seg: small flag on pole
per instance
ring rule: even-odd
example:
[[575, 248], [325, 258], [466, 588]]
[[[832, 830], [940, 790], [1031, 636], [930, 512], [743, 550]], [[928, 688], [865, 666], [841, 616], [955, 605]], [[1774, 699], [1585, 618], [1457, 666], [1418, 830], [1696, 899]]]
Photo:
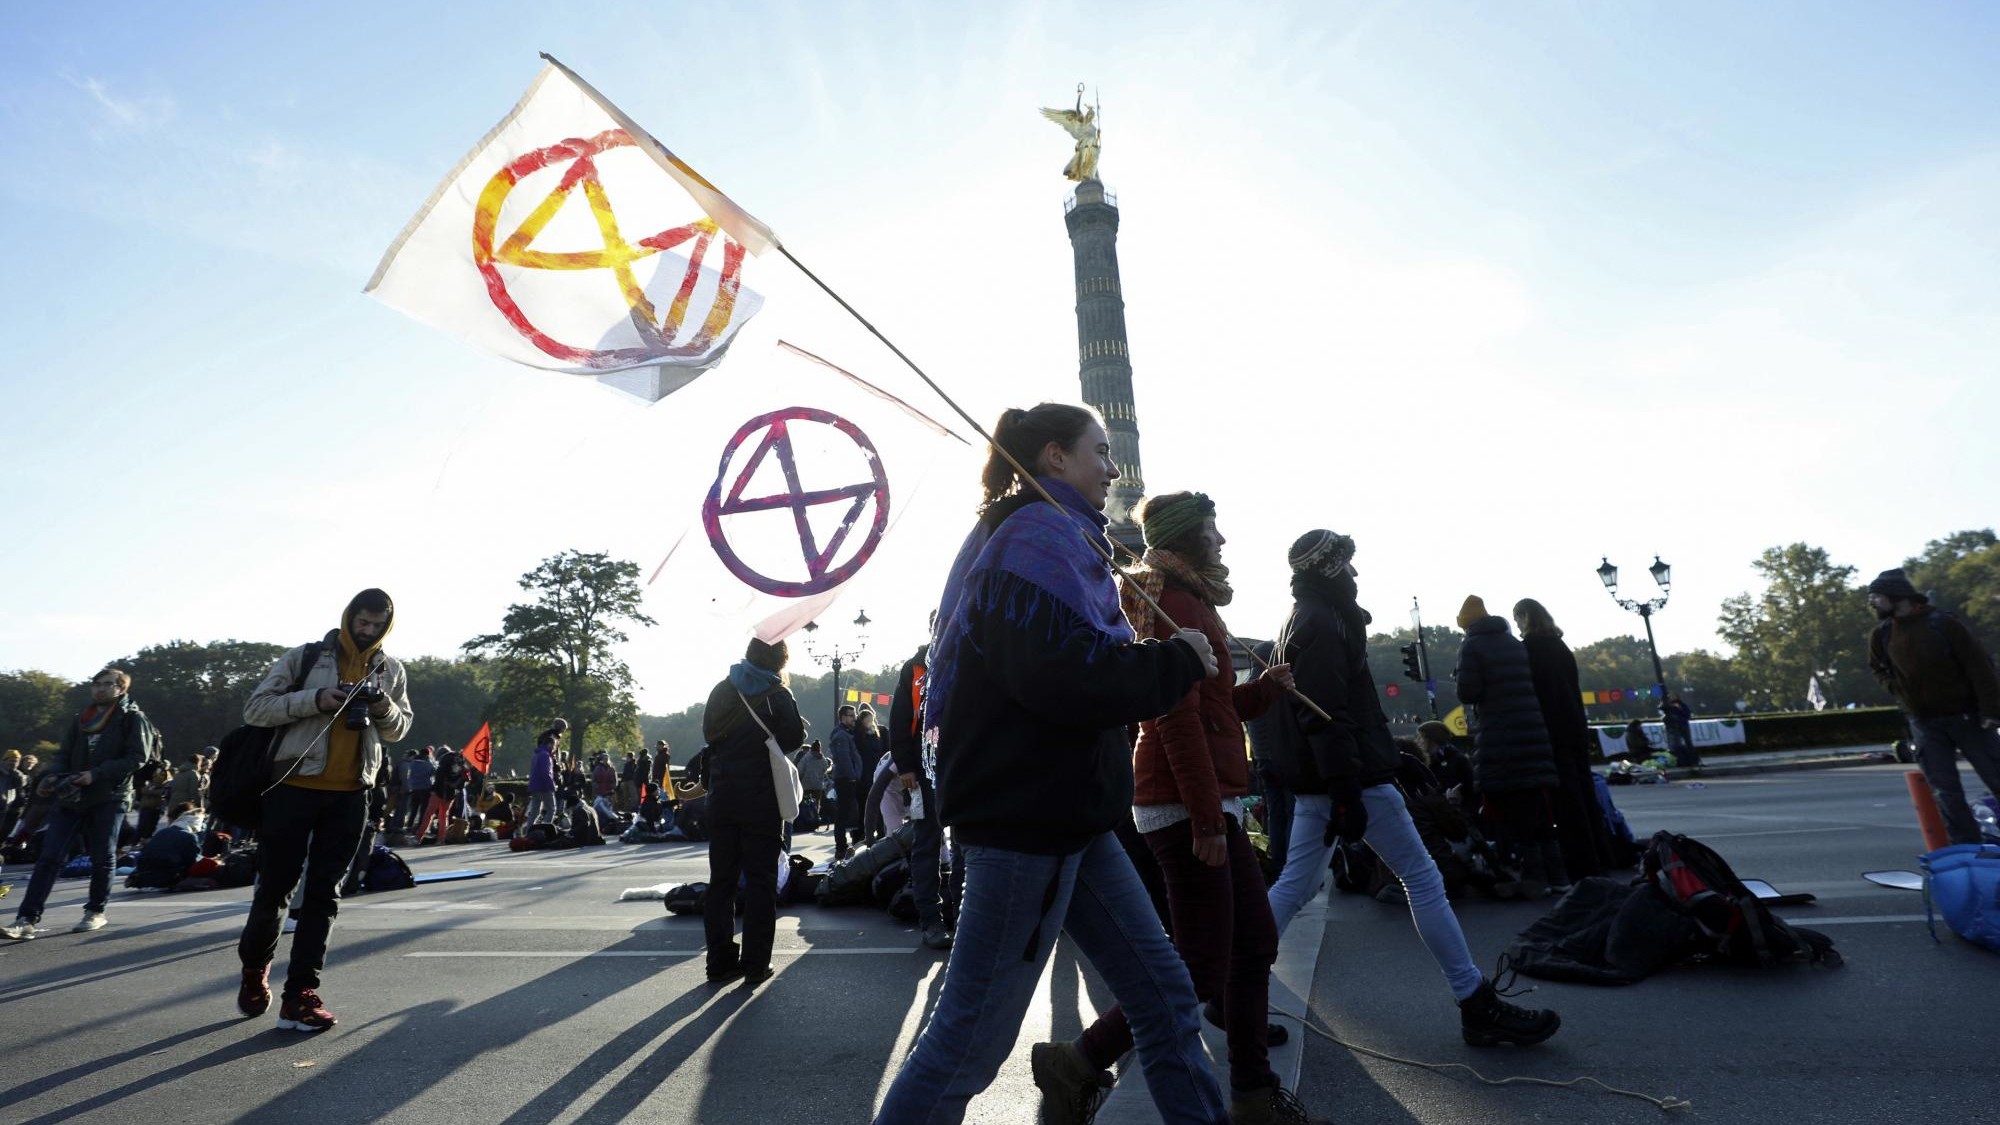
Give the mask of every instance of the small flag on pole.
[[467, 763], [482, 774], [490, 775], [492, 760], [492, 743], [490, 723], [484, 723], [463, 748], [461, 753]]
[[1829, 702], [1823, 690], [1818, 676], [1814, 673], [1809, 680], [1807, 695], [1808, 701], [1817, 712], [1825, 710]]

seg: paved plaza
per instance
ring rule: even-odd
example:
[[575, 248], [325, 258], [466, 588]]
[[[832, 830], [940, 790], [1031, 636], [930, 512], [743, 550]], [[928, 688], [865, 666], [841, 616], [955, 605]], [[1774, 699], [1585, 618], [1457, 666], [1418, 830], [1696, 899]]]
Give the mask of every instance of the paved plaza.
[[[791, 908], [780, 919], [776, 978], [754, 991], [703, 982], [699, 920], [666, 917], [657, 902], [617, 902], [622, 889], [705, 878], [704, 846], [691, 843], [516, 854], [491, 844], [412, 850], [415, 870], [490, 869], [486, 878], [361, 897], [342, 904], [323, 992], [340, 1026], [313, 1037], [235, 1015], [233, 949], [248, 890], [179, 895], [115, 893], [107, 929], [81, 936], [64, 932], [81, 907], [82, 880], [61, 882], [46, 917], [56, 932], [0, 950], [0, 1121], [36, 1125], [64, 1122], [762, 1122], [865, 1122], [914, 1036], [941, 977], [944, 956], [918, 950], [915, 932], [874, 909]], [[1557, 1080], [1589, 1075], [1614, 1086], [1693, 1101], [1673, 1119], [1706, 1122], [2000, 1121], [2000, 1076], [1990, 1064], [2000, 960], [1948, 935], [1934, 946], [1924, 928], [1922, 896], [1868, 885], [1862, 870], [1913, 867], [1919, 843], [1898, 766], [1768, 774], [1616, 791], [1637, 833], [1672, 827], [1713, 844], [1743, 873], [1820, 899], [1781, 913], [1831, 934], [1848, 963], [1840, 970], [1680, 969], [1624, 989], [1542, 983], [1527, 1001], [1560, 1009], [1565, 1029], [1543, 1049], [1477, 1052], [1459, 1042], [1451, 999], [1400, 909], [1339, 894], [1288, 931], [1274, 1002], [1352, 1041], [1408, 1058]], [[1587, 1088], [1497, 1087], [1353, 1054], [1296, 1027], [1278, 1061], [1317, 1112], [1355, 1123], [1652, 1122], [1667, 1116], [1649, 1104]], [[1060, 949], [1011, 1059], [969, 1119], [988, 1123], [1036, 1119], [1026, 1051], [1035, 1039], [1076, 1034], [1105, 992], [1066, 949]], [[1461, 912], [1476, 956], [1486, 964], [1540, 912], [1536, 905], [1471, 902]], [[1151, 1119], [1135, 1066], [1100, 1121]], [[27, 869], [7, 869], [18, 895]]]

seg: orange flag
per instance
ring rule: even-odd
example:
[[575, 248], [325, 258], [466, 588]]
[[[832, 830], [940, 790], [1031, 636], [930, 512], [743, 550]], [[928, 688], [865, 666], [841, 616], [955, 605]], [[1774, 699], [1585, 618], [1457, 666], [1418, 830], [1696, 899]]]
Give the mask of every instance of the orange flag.
[[468, 763], [482, 774], [491, 774], [492, 744], [490, 723], [483, 723], [480, 729], [462, 749], [461, 754]]

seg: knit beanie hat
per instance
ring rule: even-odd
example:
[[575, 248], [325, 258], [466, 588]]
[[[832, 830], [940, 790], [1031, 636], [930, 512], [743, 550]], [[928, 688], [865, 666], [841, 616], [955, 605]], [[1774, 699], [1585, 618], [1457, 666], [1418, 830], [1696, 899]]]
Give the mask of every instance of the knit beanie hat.
[[1147, 499], [1137, 514], [1145, 544], [1150, 548], [1169, 546], [1201, 528], [1202, 524], [1215, 514], [1215, 505], [1207, 495], [1199, 492], [1179, 492], [1157, 495]]
[[1469, 595], [1464, 601], [1455, 621], [1461, 630], [1469, 629], [1472, 624], [1491, 615], [1478, 595]]
[[1288, 562], [1292, 570], [1299, 573], [1316, 573], [1330, 578], [1338, 575], [1351, 560], [1357, 548], [1352, 538], [1322, 529], [1307, 532], [1294, 542], [1288, 552]]
[[1869, 584], [1868, 591], [1871, 595], [1878, 594], [1894, 599], [1907, 599], [1927, 602], [1928, 598], [1916, 589], [1906, 576], [1903, 570], [1899, 568], [1883, 571]]
[[1444, 723], [1437, 721], [1429, 721], [1420, 725], [1418, 729], [1419, 735], [1436, 742], [1441, 743], [1448, 742], [1451, 737], [1450, 728]]

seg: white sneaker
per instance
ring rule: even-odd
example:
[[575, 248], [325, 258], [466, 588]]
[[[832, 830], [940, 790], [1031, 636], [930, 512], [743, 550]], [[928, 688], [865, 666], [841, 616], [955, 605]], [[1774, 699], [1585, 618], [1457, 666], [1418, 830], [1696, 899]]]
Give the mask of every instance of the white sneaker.
[[5, 927], [0, 927], [0, 935], [11, 940], [32, 940], [36, 935], [36, 924], [18, 919]]
[[297, 930], [298, 924], [298, 918], [295, 916], [288, 915], [282, 924], [281, 929], [281, 934], [293, 934]]
[[71, 932], [87, 932], [102, 928], [107, 923], [103, 912], [86, 910], [78, 923], [72, 927]]

